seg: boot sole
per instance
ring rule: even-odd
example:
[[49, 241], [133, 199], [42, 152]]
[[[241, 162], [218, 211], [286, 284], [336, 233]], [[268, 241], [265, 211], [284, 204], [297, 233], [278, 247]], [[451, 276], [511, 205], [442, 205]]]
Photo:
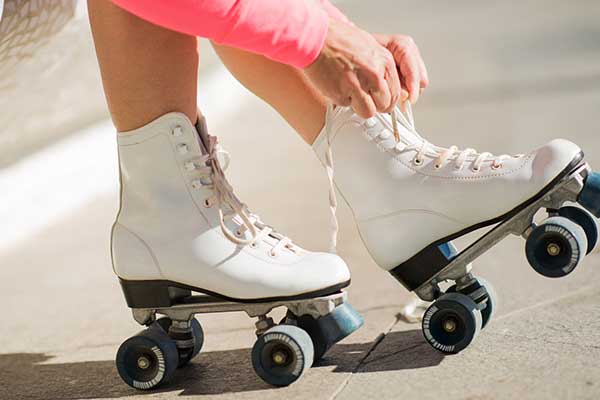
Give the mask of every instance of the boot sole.
[[[240, 303], [265, 303], [309, 299], [327, 296], [338, 293], [343, 289], [350, 285], [350, 280], [318, 290], [291, 296], [281, 296], [252, 299], [240, 299], [227, 296], [211, 291], [167, 280], [127, 280], [119, 278], [120, 283], [128, 306], [131, 308], [165, 308], [180, 304], [194, 304], [226, 301]], [[192, 292], [203, 294], [194, 296]]]

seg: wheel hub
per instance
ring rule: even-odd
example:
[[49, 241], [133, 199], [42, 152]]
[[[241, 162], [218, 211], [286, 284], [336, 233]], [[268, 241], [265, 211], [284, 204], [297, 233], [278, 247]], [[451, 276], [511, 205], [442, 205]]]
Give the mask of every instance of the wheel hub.
[[145, 370], [149, 368], [151, 363], [149, 359], [146, 357], [144, 356], [140, 356], [137, 361], [137, 365], [140, 369]]
[[454, 332], [455, 331], [457, 327], [457, 323], [454, 319], [450, 318], [448, 318], [443, 322], [442, 326], [445, 332], [450, 333]]
[[284, 351], [275, 351], [272, 355], [272, 359], [275, 364], [278, 365], [283, 365], [287, 362], [288, 356]]
[[551, 243], [549, 244], [548, 244], [546, 249], [548, 254], [551, 256], [556, 256], [560, 254], [561, 250], [561, 248], [559, 244], [555, 243]]

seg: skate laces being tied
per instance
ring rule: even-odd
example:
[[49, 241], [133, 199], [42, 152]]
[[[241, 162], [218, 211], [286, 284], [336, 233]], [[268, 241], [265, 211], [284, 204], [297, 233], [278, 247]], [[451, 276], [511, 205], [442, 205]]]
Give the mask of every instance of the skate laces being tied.
[[[198, 168], [202, 178], [200, 184], [212, 190], [213, 195], [205, 199], [205, 207], [211, 207], [217, 204], [218, 210], [220, 227], [225, 237], [233, 243], [239, 245], [249, 245], [254, 248], [262, 240], [271, 239], [270, 243], [275, 243], [270, 252], [270, 256], [276, 256], [280, 250], [285, 249], [296, 251], [291, 239], [281, 234], [261, 221], [258, 215], [251, 212], [246, 205], [234, 194], [233, 189], [225, 177], [224, 171], [219, 162], [219, 154], [226, 157], [226, 168], [229, 163], [229, 154], [219, 146], [215, 136], [207, 135], [206, 152], [200, 160], [201, 164]], [[233, 231], [227, 226], [226, 221], [233, 221], [237, 228]], [[245, 232], [250, 233], [250, 238], [246, 238]]]
[[[396, 105], [390, 116], [379, 114], [364, 121], [363, 126], [367, 128], [366, 134], [370, 141], [377, 139], [377, 144], [383, 151], [391, 151], [397, 154], [411, 151], [416, 152], [413, 162], [416, 166], [423, 165], [425, 156], [435, 158], [434, 169], [440, 169], [449, 161], [453, 162], [455, 170], [460, 170], [469, 162], [472, 172], [479, 172], [484, 163], [490, 163], [490, 167], [494, 170], [501, 168], [503, 161], [512, 157], [520, 157], [521, 155], [510, 156], [506, 155], [494, 155], [488, 152], [480, 153], [472, 148], [460, 149], [454, 145], [447, 148], [434, 145], [426, 140], [417, 132], [412, 110], [410, 103], [405, 101], [405, 113]], [[329, 129], [327, 135], [327, 148], [325, 156], [325, 166], [328, 178], [329, 188], [329, 200], [331, 224], [330, 247], [332, 253], [336, 251], [339, 226], [336, 215], [337, 207], [337, 201], [333, 177], [334, 173], [331, 139]], [[377, 124], [378, 119], [385, 128], [381, 129]], [[394, 140], [388, 140], [393, 135]]]

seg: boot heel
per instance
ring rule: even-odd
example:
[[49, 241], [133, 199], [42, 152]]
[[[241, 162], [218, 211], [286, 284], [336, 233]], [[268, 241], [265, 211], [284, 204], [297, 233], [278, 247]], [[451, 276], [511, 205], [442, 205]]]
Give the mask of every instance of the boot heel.
[[120, 279], [120, 283], [122, 288], [127, 305], [131, 308], [161, 308], [173, 306], [185, 298], [191, 296], [191, 290], [178, 288], [173, 286], [168, 281], [129, 281]]

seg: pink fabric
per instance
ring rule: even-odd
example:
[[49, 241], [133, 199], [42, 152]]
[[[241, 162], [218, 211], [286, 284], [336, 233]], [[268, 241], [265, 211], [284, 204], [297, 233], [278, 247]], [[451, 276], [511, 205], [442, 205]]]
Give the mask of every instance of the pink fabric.
[[291, 65], [298, 68], [303, 68], [311, 64], [320, 53], [327, 33], [329, 17], [347, 21], [344, 15], [326, 0], [227, 0], [112, 0], [115, 4], [148, 21], [169, 29], [196, 36], [208, 38], [216, 42], [260, 54], [279, 62]]

